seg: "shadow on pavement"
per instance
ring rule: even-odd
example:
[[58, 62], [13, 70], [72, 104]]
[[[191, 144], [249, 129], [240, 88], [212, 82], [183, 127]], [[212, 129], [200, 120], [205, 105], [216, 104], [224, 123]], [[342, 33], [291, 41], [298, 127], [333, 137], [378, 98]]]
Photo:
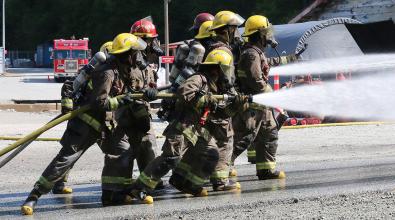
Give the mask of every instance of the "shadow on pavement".
[[8, 67], [7, 72], [12, 73], [19, 73], [23, 74], [28, 73], [52, 73], [53, 71], [53, 69], [51, 68], [9, 68]]
[[46, 78], [23, 78], [21, 81], [25, 83], [56, 83], [53, 79], [49, 80]]

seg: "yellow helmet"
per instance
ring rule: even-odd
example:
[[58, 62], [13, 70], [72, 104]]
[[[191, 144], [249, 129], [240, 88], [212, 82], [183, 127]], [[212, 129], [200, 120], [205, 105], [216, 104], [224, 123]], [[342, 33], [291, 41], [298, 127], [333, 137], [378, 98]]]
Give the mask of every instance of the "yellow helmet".
[[100, 47], [100, 51], [106, 54], [107, 54], [112, 50], [113, 42], [111, 41], [109, 41], [105, 43]]
[[215, 33], [211, 30], [210, 29], [213, 23], [213, 21], [205, 21], [205, 22], [201, 24], [198, 34], [195, 37], [195, 39], [202, 39], [215, 36]]
[[220, 65], [233, 66], [233, 57], [227, 52], [223, 50], [217, 49], [215, 49], [208, 54], [205, 60], [202, 64], [205, 65]]
[[250, 17], [249, 17], [246, 22], [245, 24], [245, 28], [244, 32], [242, 36], [245, 37], [247, 37], [259, 31], [272, 29], [271, 28], [271, 25], [266, 17], [261, 15], [254, 15]]
[[141, 38], [129, 33], [121, 33], [116, 36], [113, 41], [113, 47], [111, 51], [109, 52], [112, 54], [120, 54], [126, 52], [130, 50], [143, 50], [147, 47], [147, 43], [143, 40]]
[[210, 30], [215, 30], [228, 25], [241, 26], [244, 22], [246, 20], [239, 15], [233, 12], [229, 11], [221, 11], [217, 13], [214, 18], [212, 28], [211, 26]]
[[215, 49], [208, 54], [205, 60], [201, 65], [200, 67], [199, 67], [201, 71], [204, 71], [204, 67], [206, 67], [212, 65], [218, 65], [222, 71], [223, 77], [221, 78], [226, 85], [233, 86], [235, 79], [233, 60], [233, 55], [229, 54], [226, 50]]

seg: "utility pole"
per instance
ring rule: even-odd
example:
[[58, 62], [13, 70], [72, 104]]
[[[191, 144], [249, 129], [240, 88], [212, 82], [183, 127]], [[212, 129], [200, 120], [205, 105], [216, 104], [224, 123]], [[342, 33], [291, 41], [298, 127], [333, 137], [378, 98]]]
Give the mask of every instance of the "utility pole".
[[7, 0], [3, 0], [2, 15], [2, 39], [3, 53], [2, 51], [3, 59], [2, 61], [3, 65], [3, 70], [5, 73], [6, 69], [5, 71], [6, 66], [5, 51], [5, 1]]
[[[165, 29], [165, 50], [166, 56], [169, 56], [169, 29], [168, 12], [168, 4], [172, 1], [170, 0], [164, 0], [164, 11]], [[165, 65], [166, 73], [165, 71], [166, 82], [166, 86], [169, 82], [169, 63], [166, 63]]]

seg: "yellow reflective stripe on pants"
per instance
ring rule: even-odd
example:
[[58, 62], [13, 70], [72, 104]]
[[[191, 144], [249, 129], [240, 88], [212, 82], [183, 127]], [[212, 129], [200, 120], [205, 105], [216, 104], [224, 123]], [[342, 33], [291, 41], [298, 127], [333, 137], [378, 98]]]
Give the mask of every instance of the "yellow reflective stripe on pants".
[[47, 180], [45, 177], [41, 176], [40, 177], [38, 181], [44, 188], [48, 189], [52, 189], [54, 185], [54, 183]]
[[186, 177], [186, 179], [190, 181], [197, 186], [201, 186], [202, 185], [205, 183], [205, 179], [202, 178], [198, 176], [191, 172], [190, 171]]
[[138, 178], [138, 180], [139, 180], [145, 185], [151, 189], [154, 189], [158, 183], [158, 182], [149, 177], [143, 172], [141, 172]]
[[276, 165], [276, 162], [257, 162], [256, 165], [256, 169], [259, 170], [271, 170], [275, 169]]
[[185, 129], [183, 127], [181, 123], [177, 123], [176, 128], [177, 130], [182, 131], [184, 137], [190, 141], [193, 145], [195, 145], [198, 139], [197, 133], [195, 129], [192, 128], [194, 127], [189, 127]]
[[119, 177], [109, 176], [102, 176], [101, 179], [102, 183], [107, 184], [122, 184], [126, 185], [131, 184], [134, 182], [132, 178]]
[[96, 119], [85, 113], [81, 114], [78, 117], [83, 121], [89, 125], [97, 131], [100, 132], [101, 130], [101, 126], [100, 121], [99, 123]]
[[191, 166], [183, 162], [179, 162], [177, 165], [176, 169], [178, 169], [184, 171], [184, 173], [181, 173], [177, 172], [178, 174], [183, 176], [183, 177], [191, 182], [196, 185], [199, 186], [203, 185], [205, 183], [205, 179], [202, 178], [198, 176], [191, 172]]
[[61, 101], [61, 106], [62, 106], [72, 109], [73, 107], [73, 100], [69, 98], [62, 98]]
[[180, 162], [178, 163], [176, 168], [179, 169], [184, 170], [182, 171], [190, 172], [191, 168], [191, 166], [183, 162]]
[[247, 150], [247, 156], [250, 157], [256, 157], [256, 151], [254, 150]]
[[110, 106], [110, 110], [114, 111], [114, 110], [118, 109], [119, 105], [118, 99], [114, 97], [115, 98], [108, 98], [108, 99]]
[[211, 178], [214, 179], [225, 179], [229, 177], [229, 171], [223, 170], [221, 171], [215, 171], [211, 174]]

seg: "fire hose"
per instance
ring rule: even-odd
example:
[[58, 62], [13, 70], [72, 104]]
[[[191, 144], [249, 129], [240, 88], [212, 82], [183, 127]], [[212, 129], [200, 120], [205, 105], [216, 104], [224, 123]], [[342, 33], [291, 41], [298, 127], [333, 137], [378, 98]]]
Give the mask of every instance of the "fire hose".
[[[85, 105], [80, 108], [65, 114], [64, 115], [60, 115], [45, 125], [41, 127], [20, 139], [6, 147], [0, 150], [0, 157], [19, 147], [25, 147], [37, 138], [43, 133], [48, 130], [63, 122], [71, 119], [77, 116], [90, 110], [91, 106], [89, 105]], [[157, 96], [158, 99], [167, 99], [176, 98], [178, 95], [171, 93], [158, 93]], [[233, 98], [232, 96], [224, 95], [214, 95], [212, 96], [218, 100], [222, 100], [227, 101]], [[136, 99], [143, 99], [143, 93], [137, 93], [135, 94], [130, 94], [131, 98]], [[12, 159], [10, 156], [15, 157], [22, 149], [17, 152], [9, 156], [6, 160], [9, 159], [5, 163], [1, 162], [2, 166], [7, 162]], [[121, 95], [120, 98], [125, 95]]]
[[[10, 146], [4, 149], [5, 150], [4, 153], [2, 149], [1, 153], [2, 155], [0, 155], [1, 156], [4, 154], [16, 148], [18, 148], [11, 153], [11, 154], [7, 156], [4, 160], [0, 161], [0, 168], [2, 167], [10, 161], [15, 157], [21, 152], [35, 140], [39, 137], [38, 136], [42, 134], [43, 132], [38, 134], [29, 140], [17, 146], [15, 141], [15, 146]], [[164, 86], [156, 88], [160, 91], [169, 89], [172, 86], [170, 85], [166, 85]], [[63, 116], [63, 114], [61, 114], [56, 117], [49, 122], [50, 123], [55, 120]], [[20, 139], [17, 139], [17, 143], [19, 140]]]

